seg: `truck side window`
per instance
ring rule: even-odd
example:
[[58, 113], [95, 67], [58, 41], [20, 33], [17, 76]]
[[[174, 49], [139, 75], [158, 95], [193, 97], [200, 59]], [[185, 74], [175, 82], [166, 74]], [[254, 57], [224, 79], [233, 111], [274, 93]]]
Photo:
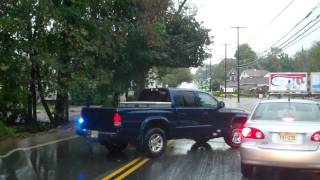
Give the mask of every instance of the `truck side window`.
[[205, 93], [199, 93], [198, 95], [200, 103], [201, 108], [202, 107], [217, 108], [218, 104], [218, 101], [216, 100], [211, 96]]
[[197, 107], [197, 105], [195, 99], [195, 94], [192, 92], [179, 92], [179, 94], [177, 94], [175, 98], [176, 106], [177, 107]]
[[144, 89], [146, 90], [142, 91], [138, 99], [138, 101], [142, 101], [157, 102], [170, 102], [169, 92], [167, 90], [161, 89]]

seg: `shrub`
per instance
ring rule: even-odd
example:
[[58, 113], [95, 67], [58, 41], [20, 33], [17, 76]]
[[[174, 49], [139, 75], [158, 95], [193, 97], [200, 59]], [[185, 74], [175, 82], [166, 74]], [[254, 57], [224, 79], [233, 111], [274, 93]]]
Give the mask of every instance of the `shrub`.
[[15, 133], [16, 131], [16, 129], [11, 127], [6, 126], [4, 123], [0, 122], [0, 136], [11, 135]]

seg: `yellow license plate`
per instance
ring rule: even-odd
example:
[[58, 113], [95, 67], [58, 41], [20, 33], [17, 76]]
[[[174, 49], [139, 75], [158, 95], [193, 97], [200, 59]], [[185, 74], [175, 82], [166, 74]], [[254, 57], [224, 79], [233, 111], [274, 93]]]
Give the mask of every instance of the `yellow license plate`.
[[296, 134], [292, 133], [279, 133], [279, 137], [281, 142], [286, 143], [295, 143], [297, 139], [296, 138]]

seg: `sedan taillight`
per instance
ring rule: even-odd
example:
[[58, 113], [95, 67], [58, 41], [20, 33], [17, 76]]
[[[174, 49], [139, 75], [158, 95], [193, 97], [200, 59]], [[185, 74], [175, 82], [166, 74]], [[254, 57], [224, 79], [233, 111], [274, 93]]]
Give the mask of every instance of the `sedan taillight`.
[[315, 132], [313, 135], [312, 135], [310, 139], [312, 140], [310, 141], [319, 142], [320, 142], [320, 131]]
[[248, 127], [244, 128], [243, 128], [242, 132], [242, 136], [245, 138], [258, 139], [264, 139], [265, 137], [262, 131], [256, 128]]

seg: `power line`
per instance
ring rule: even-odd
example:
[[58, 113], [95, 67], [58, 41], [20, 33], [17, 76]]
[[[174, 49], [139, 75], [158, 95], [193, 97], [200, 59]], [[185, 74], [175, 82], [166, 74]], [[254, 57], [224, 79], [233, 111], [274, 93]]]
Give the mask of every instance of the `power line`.
[[[298, 36], [284, 46], [283, 45], [282, 49], [287, 48], [287, 46], [290, 46], [296, 43], [295, 41], [294, 43], [294, 41], [306, 33], [317, 24], [320, 22], [320, 19], [316, 22], [310, 27]], [[291, 45], [289, 44], [292, 43]], [[320, 18], [320, 15], [319, 16]]]
[[[269, 21], [269, 23], [264, 26], [263, 31], [266, 29], [267, 29], [268, 26], [273, 23], [276, 19], [280, 17], [284, 11], [288, 9], [289, 7], [295, 0], [290, 1], [274, 18]], [[249, 41], [254, 38], [258, 33], [259, 35], [259, 32], [249, 38], [247, 41]]]
[[266, 26], [267, 27], [272, 23], [279, 17], [280, 17], [283, 12], [287, 9], [288, 9], [288, 7], [296, 0], [292, 0], [280, 13], [277, 13], [279, 14], [275, 16]]
[[[277, 41], [271, 46], [263, 51], [257, 54], [259, 55], [256, 56], [259, 56], [265, 52], [266, 52], [271, 48], [273, 47], [282, 40], [288, 35], [297, 27], [305, 20], [310, 17], [310, 16], [314, 11], [315, 9], [319, 8], [320, 2], [318, 2], [315, 7], [313, 7], [311, 11], [307, 13], [307, 15], [302, 19], [293, 27], [284, 35]], [[307, 23], [307, 25], [306, 25], [293, 35], [284, 42], [279, 46], [278, 47], [282, 46], [282, 45], [287, 42], [304, 29], [313, 22], [317, 20], [318, 19], [320, 15], [319, 14], [316, 18]], [[245, 64], [241, 64], [240, 67], [242, 68], [255, 64], [258, 60], [259, 59], [252, 60], [254, 61]], [[313, 26], [309, 28], [293, 40], [288, 43], [282, 47], [288, 48], [284, 46], [288, 45], [305, 33], [313, 27], [318, 21], [316, 23], [312, 25]], [[300, 41], [302, 39], [307, 36], [307, 35], [297, 41], [296, 42]], [[310, 32], [309, 34], [311, 34]]]
[[[290, 40], [293, 38], [299, 33], [307, 27], [313, 22], [320, 18], [320, 13], [316, 18], [310, 21], [304, 26], [289, 38], [285, 41], [281, 43], [278, 47], [280, 47], [285, 44], [289, 41], [292, 42]], [[307, 30], [309, 30], [308, 28]]]
[[305, 20], [311, 16], [309, 15], [312, 15], [315, 9], [316, 10], [318, 8], [319, 8], [320, 3], [319, 1], [315, 7], [313, 7], [313, 9], [311, 11], [307, 13], [307, 15], [303, 18], [294, 26], [287, 32], [277, 41], [272, 45], [270, 46], [272, 47], [274, 46], [281, 41], [287, 36], [297, 27]]
[[282, 49], [286, 49], [290, 47], [301, 40], [308, 36], [320, 28], [320, 26], [317, 27], [313, 30], [301, 38], [299, 39], [294, 43], [293, 43], [290, 45]]
[[[297, 36], [292, 40], [286, 44], [282, 47], [279, 47], [285, 43], [283, 43], [278, 47], [284, 50], [303, 39], [312, 33], [319, 28], [320, 28], [320, 26], [315, 29], [304, 36], [298, 40], [297, 39], [306, 33], [312, 28], [320, 22], [320, 19], [314, 23], [307, 29]], [[238, 67], [242, 68], [247, 67], [254, 64], [259, 60], [257, 59], [245, 64], [243, 64]], [[317, 18], [311, 21], [306, 25], [308, 25], [312, 22], [320, 17], [320, 15], [318, 15]], [[284, 42], [286, 42], [296, 35], [298, 33], [294, 33], [296, 34], [292, 36], [286, 41]], [[297, 32], [299, 32], [305, 28], [306, 27], [308, 26], [306, 26], [304, 27]]]

